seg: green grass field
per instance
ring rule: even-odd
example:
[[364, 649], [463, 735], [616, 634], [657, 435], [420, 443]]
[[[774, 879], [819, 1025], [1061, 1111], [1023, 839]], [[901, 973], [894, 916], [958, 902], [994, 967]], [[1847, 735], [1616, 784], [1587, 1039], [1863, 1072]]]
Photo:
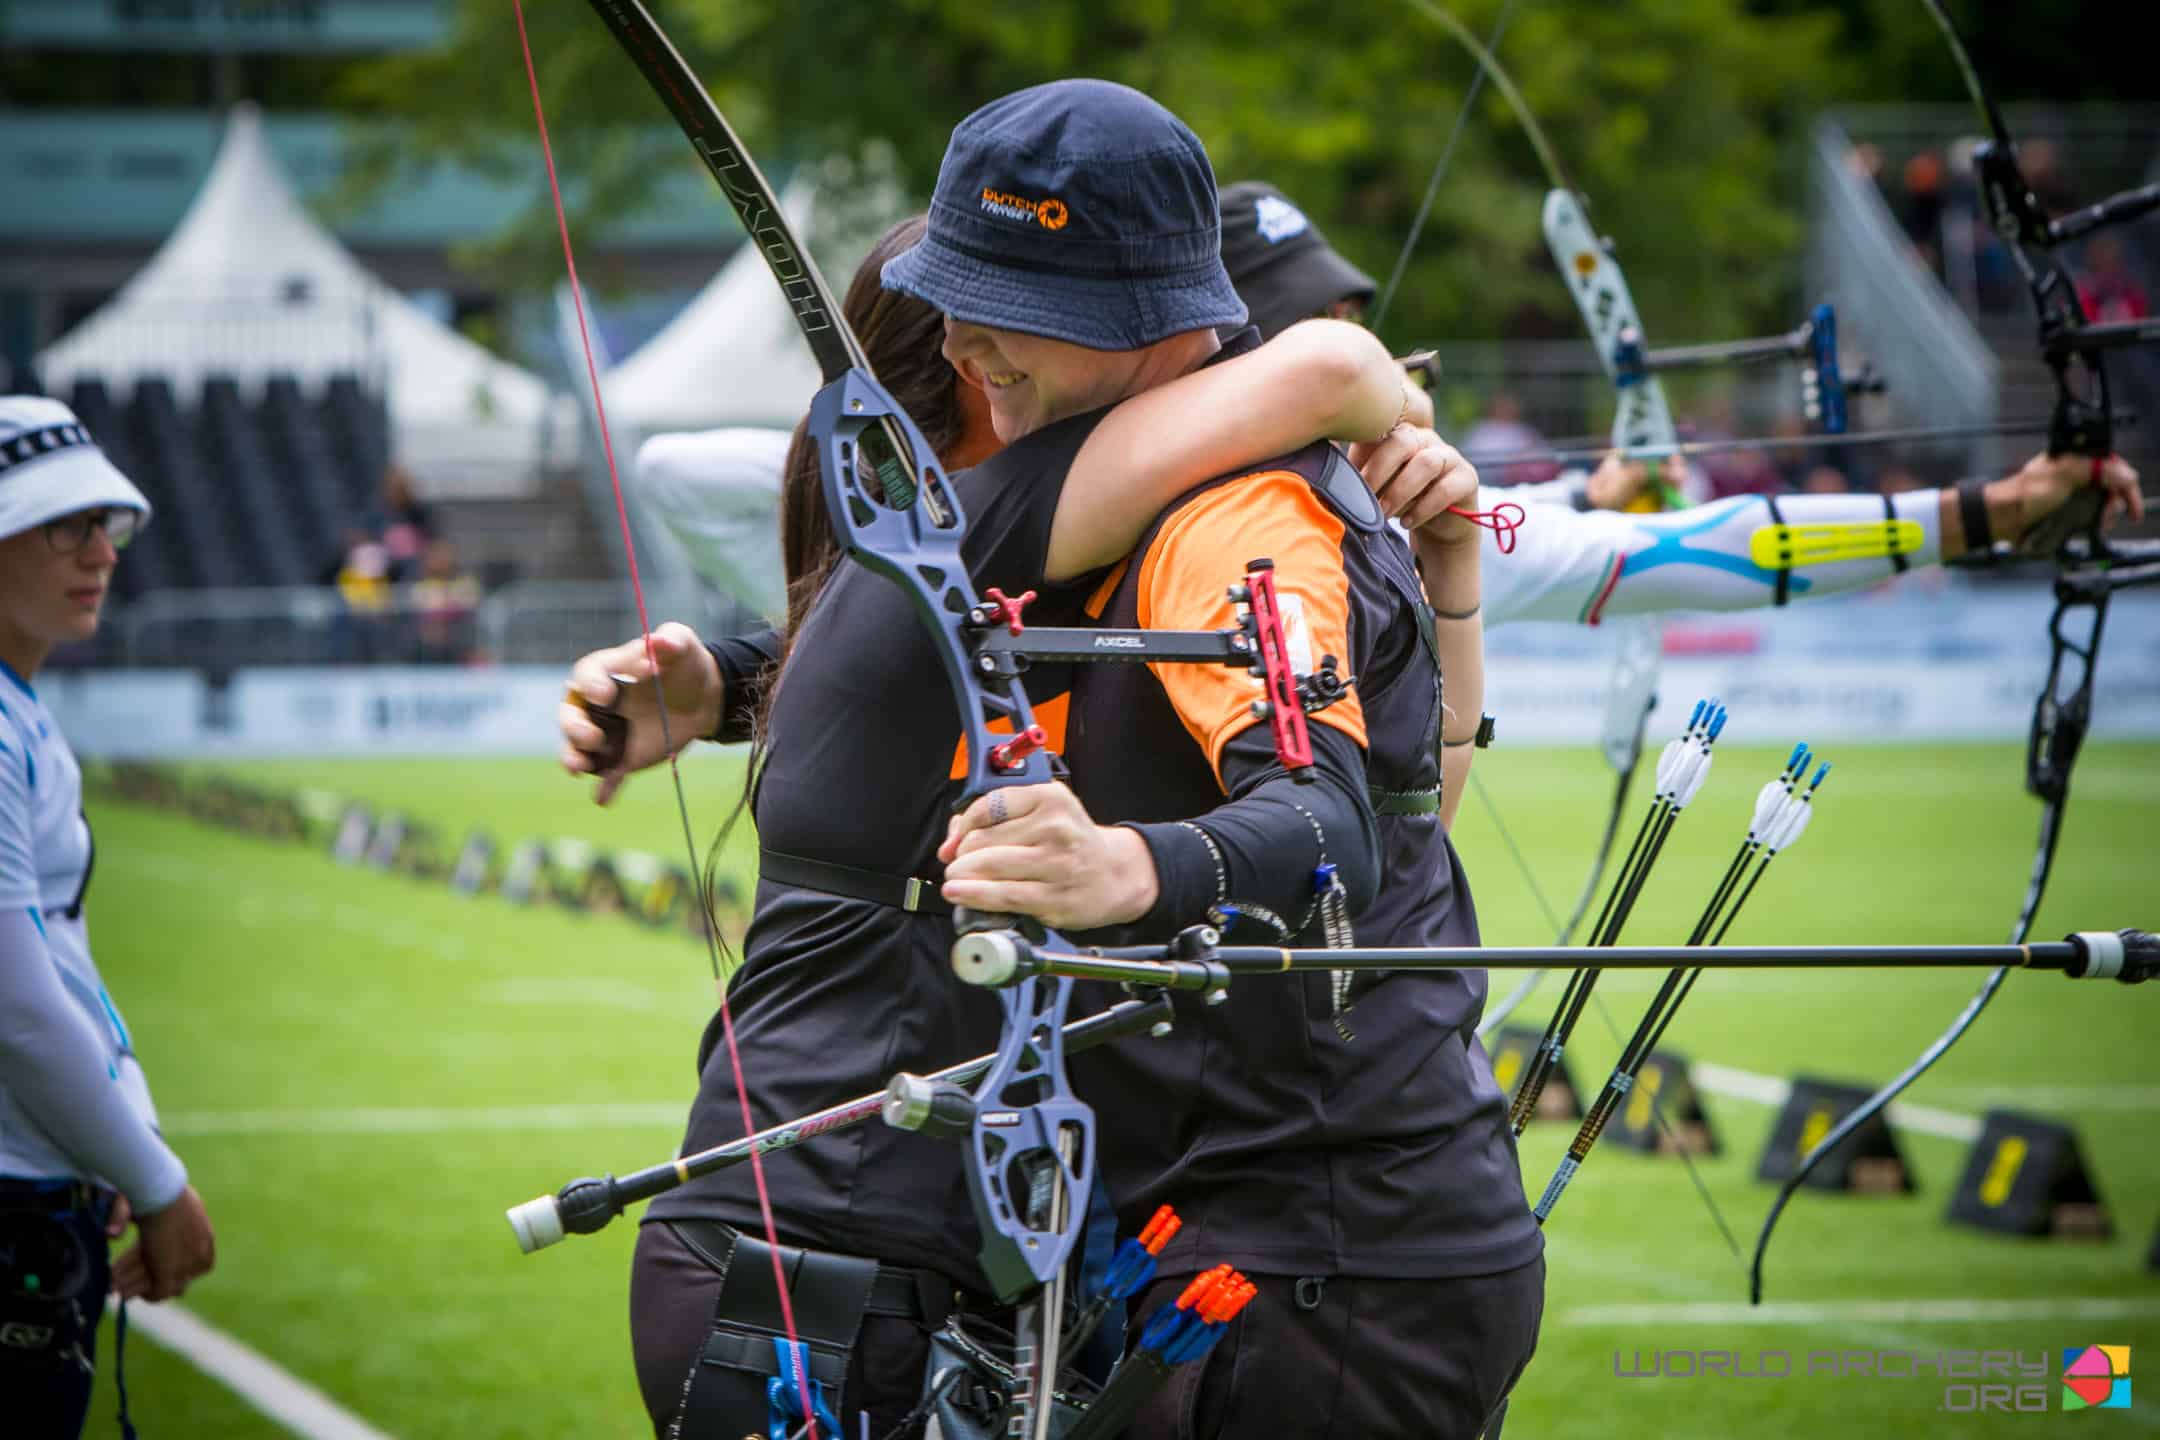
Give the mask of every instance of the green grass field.
[[[100, 963], [133, 1028], [168, 1127], [217, 1221], [221, 1261], [185, 1303], [388, 1433], [407, 1437], [637, 1436], [646, 1433], [627, 1357], [625, 1284], [632, 1225], [521, 1257], [501, 1212], [575, 1176], [661, 1160], [677, 1140], [711, 988], [701, 945], [615, 917], [532, 909], [336, 864], [324, 855], [105, 800], [92, 806], [100, 857], [91, 908]], [[2026, 1436], [2072, 1425], [2160, 1430], [2160, 1398], [2102, 1417], [1951, 1415], [1940, 1382], [1798, 1375], [1784, 1380], [1615, 1378], [1615, 1350], [1930, 1351], [1948, 1347], [2039, 1352], [2104, 1341], [2160, 1357], [2160, 1276], [2144, 1268], [2160, 1214], [2160, 1064], [2153, 1059], [2160, 995], [2021, 974], [1913, 1098], [1966, 1114], [2011, 1104], [2072, 1119], [2118, 1229], [2113, 1242], [2023, 1242], [1942, 1223], [1964, 1147], [1920, 1134], [1903, 1137], [1922, 1189], [1914, 1198], [1804, 1195], [1786, 1217], [1770, 1262], [1770, 1300], [1815, 1308], [1770, 1325], [1608, 1307], [1743, 1302], [1744, 1281], [1678, 1161], [1600, 1149], [1553, 1219], [1545, 1335], [1509, 1421], [1508, 1436], [1826, 1435]], [[2021, 792], [2015, 746], [1841, 749], [1811, 830], [1755, 897], [1733, 941], [2001, 941], [2022, 895], [2038, 806]], [[1908, 1062], [1967, 999], [1979, 973], [1708, 976], [1666, 1041], [1692, 1058], [1783, 1077], [1803, 1071], [1873, 1083]], [[558, 834], [675, 855], [680, 831], [664, 784], [637, 783], [606, 813], [545, 762], [304, 762], [224, 768], [260, 784], [320, 786], [433, 821], [454, 840], [478, 824], [505, 841]], [[2160, 747], [2094, 744], [2084, 757], [2052, 890], [2035, 934], [2160, 922]], [[1496, 751], [1480, 764], [1512, 830], [1555, 902], [1570, 901], [1588, 865], [1608, 785], [1587, 751]], [[1681, 939], [1741, 832], [1754, 794], [1783, 752], [1721, 748], [1717, 776], [1681, 825], [1628, 935], [1639, 942]], [[273, 1436], [277, 1428], [153, 1342], [130, 1343], [130, 1389], [144, 1436]], [[1458, 828], [1488, 941], [1538, 944], [1551, 934], [1485, 812], [1472, 800]], [[1725, 1153], [1700, 1165], [1710, 1193], [1749, 1243], [1772, 1193], [1751, 1178], [1773, 1114], [1766, 1106], [1709, 1096]], [[702, 844], [735, 798], [737, 762], [722, 756], [685, 768]], [[1569, 1138], [1566, 1126], [1538, 1125], [1524, 1151], [1534, 1195]], [[1602, 988], [1617, 1024], [1630, 1027], [1655, 977], [1614, 975]], [[1594, 1015], [1571, 1053], [1581, 1076], [1601, 1076], [1616, 1047]], [[1996, 1318], [1949, 1320], [1888, 1306], [1963, 1300], [2019, 1303]]]

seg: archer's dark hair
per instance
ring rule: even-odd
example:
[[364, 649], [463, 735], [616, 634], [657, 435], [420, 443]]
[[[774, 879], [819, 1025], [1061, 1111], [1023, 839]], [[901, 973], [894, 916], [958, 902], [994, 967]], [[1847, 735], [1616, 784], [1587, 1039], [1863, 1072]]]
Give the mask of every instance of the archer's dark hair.
[[[956, 395], [957, 376], [942, 354], [943, 317], [925, 301], [881, 287], [883, 264], [923, 239], [928, 217], [919, 214], [895, 223], [874, 243], [854, 274], [841, 307], [882, 386], [913, 420], [941, 459], [960, 440], [966, 423]], [[802, 624], [840, 557], [823, 498], [819, 456], [807, 441], [807, 414], [795, 427], [784, 466], [779, 521], [787, 600], [779, 668], [783, 668]], [[699, 895], [711, 926], [720, 859], [727, 837], [740, 817], [752, 807], [765, 756], [767, 726], [779, 683], [776, 675], [760, 698], [742, 794], [709, 847]], [[723, 938], [721, 948], [731, 969], [735, 957]]]
[[[893, 225], [873, 245], [849, 285], [841, 307], [881, 384], [918, 426], [931, 446], [942, 458], [961, 437], [965, 422], [955, 394], [956, 375], [942, 354], [942, 314], [922, 300], [881, 287], [881, 273], [885, 262], [922, 240], [927, 218], [918, 214]], [[780, 537], [787, 588], [786, 641], [790, 645], [838, 557], [822, 492], [819, 458], [806, 440], [807, 417], [796, 426], [786, 461], [780, 507]]]

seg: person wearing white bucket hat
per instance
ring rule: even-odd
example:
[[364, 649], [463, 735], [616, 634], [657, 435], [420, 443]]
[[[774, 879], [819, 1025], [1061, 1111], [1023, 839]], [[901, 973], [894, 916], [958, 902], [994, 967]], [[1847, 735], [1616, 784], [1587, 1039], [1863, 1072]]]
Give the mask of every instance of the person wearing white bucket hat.
[[[68, 406], [47, 398], [0, 396], [0, 1394], [6, 1394], [12, 1435], [55, 1437], [79, 1435], [90, 1401], [96, 1336], [107, 1293], [156, 1301], [178, 1296], [215, 1261], [211, 1223], [182, 1163], [158, 1132], [155, 1110], [128, 1031], [92, 960], [84, 911], [94, 852], [76, 759], [34, 688], [35, 677], [55, 647], [94, 635], [119, 554], [151, 514], [148, 500], [107, 458]], [[106, 1242], [123, 1235], [132, 1217], [140, 1242], [110, 1262]]]

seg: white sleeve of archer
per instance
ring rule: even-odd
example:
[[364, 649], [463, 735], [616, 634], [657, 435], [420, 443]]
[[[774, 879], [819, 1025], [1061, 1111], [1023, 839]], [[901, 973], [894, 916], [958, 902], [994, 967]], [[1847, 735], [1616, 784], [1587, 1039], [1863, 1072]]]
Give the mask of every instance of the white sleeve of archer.
[[1551, 506], [1576, 507], [1586, 495], [1591, 472], [1581, 468], [1570, 468], [1550, 480], [1508, 486], [1502, 493], [1504, 497], [1526, 506]]
[[1777, 605], [1780, 573], [1784, 572], [1787, 603], [1864, 588], [1900, 572], [1887, 550], [1895, 543], [1908, 569], [1941, 562], [1940, 492], [1925, 489], [1895, 495], [1888, 515], [1881, 495], [1778, 495], [1775, 518], [1765, 496], [1736, 497], [1676, 512], [1618, 516], [1630, 530], [1616, 569], [1578, 617], [1590, 624], [1608, 616], [1649, 614], [1675, 610], [1732, 611]]
[[700, 579], [759, 614], [773, 618], [785, 613], [785, 587], [778, 536], [778, 518], [789, 432], [767, 428], [735, 427], [705, 431], [656, 434], [639, 447], [634, 469], [634, 490], [639, 500], [683, 548]]
[[[1590, 609], [1606, 588], [1619, 559], [1636, 539], [1634, 522], [1642, 517], [1607, 511], [1577, 511], [1564, 504], [1528, 504], [1511, 553], [1501, 554], [1493, 531], [1482, 532], [1481, 573], [1485, 626], [1525, 620], [1578, 623], [1588, 620]], [[1523, 487], [1480, 487], [1476, 500], [1481, 511], [1519, 498]]]

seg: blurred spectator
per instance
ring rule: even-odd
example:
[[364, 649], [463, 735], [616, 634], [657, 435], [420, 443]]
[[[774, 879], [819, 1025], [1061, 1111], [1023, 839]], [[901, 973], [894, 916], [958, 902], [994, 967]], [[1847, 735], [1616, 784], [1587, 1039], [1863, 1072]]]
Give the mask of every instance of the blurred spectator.
[[346, 536], [345, 551], [333, 580], [345, 608], [332, 628], [333, 655], [338, 661], [366, 663], [377, 658], [381, 628], [393, 598], [389, 578], [389, 559], [386, 547], [365, 530], [349, 529]]
[[[1467, 430], [1456, 447], [1475, 462], [1480, 458], [1550, 449], [1548, 440], [1538, 429], [1523, 419], [1521, 403], [1512, 392], [1501, 390], [1493, 393], [1485, 414]], [[1550, 479], [1559, 472], [1556, 466], [1524, 464], [1494, 469], [1489, 482], [1503, 485], [1539, 483]]]
[[2084, 246], [2084, 262], [2077, 279], [2078, 295], [2088, 318], [2095, 322], [2125, 322], [2147, 318], [2151, 313], [2148, 295], [2128, 266], [2119, 237], [2105, 232], [2093, 235]]
[[379, 511], [370, 517], [369, 527], [381, 540], [388, 560], [388, 577], [396, 582], [414, 578], [420, 571], [422, 557], [432, 533], [432, 513], [415, 498], [410, 473], [393, 461], [387, 466], [383, 479]]
[[[1781, 489], [1799, 489], [1808, 475], [1821, 461], [1821, 452], [1814, 447], [1793, 444], [1789, 447], [1768, 451], [1767, 456], [1777, 473]], [[1772, 437], [1781, 441], [1799, 441], [1811, 433], [1806, 420], [1796, 412], [1781, 412], [1771, 428]]]
[[[1770, 454], [1758, 449], [1737, 449], [1718, 452], [1701, 457], [1696, 466], [1708, 485], [1706, 498], [1715, 499], [1736, 495], [1776, 493], [1787, 486]], [[1690, 440], [1709, 442], [1729, 441], [1737, 437], [1737, 419], [1730, 394], [1721, 390], [1711, 392], [1700, 406], [1697, 419], [1690, 425]]]
[[1845, 473], [1833, 465], [1819, 463], [1808, 471], [1798, 488], [1808, 494], [1841, 494], [1849, 492], [1852, 487]]
[[2019, 141], [2016, 151], [2019, 167], [2029, 188], [2045, 210], [2054, 215], [2077, 207], [2066, 175], [2060, 163], [2060, 151], [2055, 141], [2044, 137], [2025, 137]]
[[1910, 467], [1901, 463], [1893, 462], [1883, 466], [1877, 474], [1877, 489], [1884, 494], [1897, 494], [1924, 488], [1921, 477]]
[[474, 615], [482, 593], [478, 581], [461, 570], [456, 546], [446, 539], [430, 540], [423, 555], [421, 577], [411, 585], [408, 600], [415, 619], [419, 658], [422, 663], [445, 664], [463, 663], [474, 649]]
[[1940, 272], [1942, 261], [1941, 237], [1945, 201], [1943, 158], [1933, 150], [1921, 150], [1908, 159], [1902, 171], [1903, 201], [1898, 207], [1900, 226], [1929, 269]]

